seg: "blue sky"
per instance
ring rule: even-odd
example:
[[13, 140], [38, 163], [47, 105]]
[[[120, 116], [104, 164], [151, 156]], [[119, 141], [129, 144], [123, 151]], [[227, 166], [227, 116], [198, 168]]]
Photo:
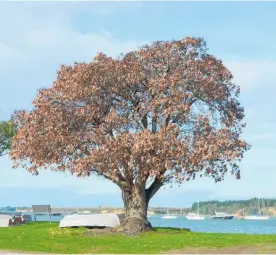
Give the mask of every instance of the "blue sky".
[[[140, 45], [157, 40], [179, 39], [188, 36], [197, 36], [204, 37], [210, 52], [220, 58], [233, 73], [235, 82], [241, 86], [241, 101], [245, 108], [247, 127], [243, 136], [253, 147], [246, 155], [241, 165], [242, 179], [238, 181], [231, 176], [227, 176], [224, 182], [216, 184], [210, 179], [198, 179], [184, 184], [180, 187], [163, 188], [152, 201], [150, 206], [189, 206], [193, 201], [215, 199], [241, 199], [255, 196], [266, 197], [275, 197], [276, 163], [276, 117], [275, 113], [276, 105], [275, 97], [276, 91], [276, 35], [275, 31], [276, 19], [276, 2], [131, 2], [96, 3], [90, 2], [79, 3], [29, 2], [0, 2], [0, 119], [8, 119], [14, 109], [29, 109], [38, 89], [42, 87], [50, 87], [61, 64], [69, 64], [75, 61], [90, 61], [99, 50], [113, 56], [118, 56], [120, 52], [126, 52]], [[23, 169], [13, 169], [9, 157], [0, 159], [0, 206], [11, 205], [29, 205], [39, 203], [49, 203], [55, 206], [122, 206], [120, 191], [113, 184], [98, 178], [77, 179], [66, 173], [41, 172], [39, 176], [32, 176]]]

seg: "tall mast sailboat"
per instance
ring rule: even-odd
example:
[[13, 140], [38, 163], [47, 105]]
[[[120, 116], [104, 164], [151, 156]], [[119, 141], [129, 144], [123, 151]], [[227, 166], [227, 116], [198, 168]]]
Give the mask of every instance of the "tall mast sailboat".
[[[271, 217], [267, 214], [268, 215], [263, 215], [261, 211], [261, 208], [259, 198], [258, 199], [258, 210], [259, 214], [257, 215], [253, 215], [245, 216], [244, 219], [247, 220], [267, 220]], [[263, 199], [262, 200], [263, 202]]]
[[204, 220], [205, 218], [205, 216], [204, 215], [200, 215], [199, 212], [199, 202], [197, 202], [197, 213], [190, 213], [187, 215], [186, 216], [187, 219], [190, 220]]

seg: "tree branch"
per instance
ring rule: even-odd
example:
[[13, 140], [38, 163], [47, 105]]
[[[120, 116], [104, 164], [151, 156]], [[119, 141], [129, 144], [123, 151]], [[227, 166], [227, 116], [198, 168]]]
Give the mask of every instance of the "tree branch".
[[157, 121], [158, 119], [156, 115], [152, 118], [152, 133], [156, 133], [157, 129]]
[[146, 199], [148, 203], [150, 199], [155, 195], [158, 190], [162, 187], [163, 183], [160, 179], [161, 178], [157, 178], [157, 176], [154, 181], [149, 188], [146, 189]]
[[147, 116], [148, 113], [146, 113], [143, 117], [141, 122], [142, 122], [144, 128], [147, 129], [148, 125]]

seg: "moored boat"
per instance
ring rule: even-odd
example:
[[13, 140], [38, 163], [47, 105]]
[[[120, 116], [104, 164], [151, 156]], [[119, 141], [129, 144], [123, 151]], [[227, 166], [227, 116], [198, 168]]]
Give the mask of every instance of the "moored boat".
[[262, 212], [259, 200], [259, 197], [258, 199], [258, 210], [259, 214], [257, 215], [248, 215], [243, 218], [246, 220], [267, 220], [271, 217], [268, 215], [263, 215]]
[[186, 214], [186, 218], [189, 220], [204, 220], [205, 218], [205, 216], [204, 215], [200, 215], [195, 213], [191, 213], [187, 215]]
[[219, 219], [226, 220], [230, 220], [234, 218], [234, 216], [230, 214], [222, 212], [215, 212], [215, 215], [210, 217], [210, 219]]
[[199, 212], [199, 203], [197, 203], [197, 213], [190, 213], [187, 215], [186, 216], [187, 219], [190, 220], [204, 220], [205, 218], [205, 216], [204, 215], [200, 215]]
[[250, 216], [244, 216], [244, 219], [247, 220], [267, 220], [271, 217], [267, 215], [252, 215]]
[[52, 216], [61, 216], [62, 213], [51, 213]]
[[162, 219], [176, 219], [177, 217], [178, 216], [169, 214], [169, 211], [167, 211], [167, 212], [163, 217], [162, 215]]
[[166, 214], [167, 215], [162, 216], [162, 219], [175, 219], [178, 217], [174, 215], [170, 215]]

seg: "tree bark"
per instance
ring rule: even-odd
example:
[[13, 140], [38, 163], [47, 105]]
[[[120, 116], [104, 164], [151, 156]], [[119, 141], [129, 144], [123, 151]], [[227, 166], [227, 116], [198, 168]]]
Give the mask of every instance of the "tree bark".
[[124, 204], [125, 214], [126, 217], [123, 223], [123, 226], [125, 231], [134, 233], [147, 231], [152, 230], [152, 227], [150, 223], [147, 218], [147, 213], [149, 200], [147, 199], [145, 187], [143, 185], [139, 186], [135, 185], [130, 188], [128, 188], [122, 189], [122, 195]]
[[155, 180], [148, 189], [145, 189], [145, 184], [135, 184], [131, 186], [126, 187], [122, 187], [122, 196], [124, 204], [125, 214], [126, 219], [123, 223], [124, 230], [128, 232], [141, 232], [153, 230], [151, 225], [147, 218], [148, 206], [151, 198], [153, 197], [163, 184], [159, 179], [155, 179]]

